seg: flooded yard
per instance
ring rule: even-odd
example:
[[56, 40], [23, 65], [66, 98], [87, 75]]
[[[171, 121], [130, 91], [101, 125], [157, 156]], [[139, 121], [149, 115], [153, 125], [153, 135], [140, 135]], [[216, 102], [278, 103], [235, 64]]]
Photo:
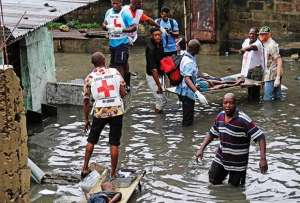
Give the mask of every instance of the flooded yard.
[[[240, 89], [233, 91], [237, 94], [239, 108], [248, 114], [265, 133], [267, 140], [267, 158], [269, 165], [269, 172], [265, 175], [260, 174], [258, 165], [259, 159], [259, 148], [254, 143], [251, 145], [247, 177], [245, 187], [239, 188], [234, 188], [225, 184], [221, 186], [211, 186], [208, 182], [208, 171], [219, 141], [212, 142], [206, 150], [203, 161], [196, 163], [193, 158], [197, 145], [201, 143], [206, 133], [212, 124], [214, 118], [221, 109], [221, 101], [223, 93], [208, 95], [209, 106], [196, 105], [195, 121], [193, 126], [188, 128], [181, 128], [182, 111], [176, 95], [168, 94], [168, 104], [163, 114], [155, 114], [153, 108], [154, 100], [145, 80], [145, 62], [143, 49], [134, 49], [130, 57], [130, 69], [138, 75], [132, 79], [133, 87], [130, 110], [125, 114], [120, 151], [119, 165], [139, 169], [144, 169], [147, 173], [143, 180], [143, 190], [132, 198], [132, 202], [256, 202], [260, 201], [269, 202], [295, 202], [300, 200], [300, 115], [299, 111], [300, 101], [300, 81], [295, 79], [300, 73], [300, 63], [292, 61], [284, 63], [285, 71], [282, 83], [289, 88], [284, 93], [284, 100], [272, 103], [265, 103], [247, 102], [247, 89]], [[65, 172], [79, 174], [82, 166], [85, 146], [87, 137], [82, 133], [83, 118], [81, 107], [71, 106], [59, 106], [57, 118], [51, 118], [44, 127], [43, 131], [35, 134], [29, 138], [29, 157], [45, 171], [58, 173]], [[90, 72], [90, 55], [82, 54], [56, 54], [57, 81], [65, 81], [84, 77]], [[60, 186], [40, 186], [33, 183], [31, 191], [32, 202], [68, 202], [79, 200], [82, 194], [78, 185]], [[241, 66], [241, 57], [237, 55], [223, 56], [208, 56], [200, 55], [198, 59], [200, 71], [216, 76], [221, 76], [238, 73]], [[108, 142], [108, 129], [106, 128], [102, 138], [96, 146], [91, 160], [110, 167], [110, 158]], [[56, 195], [42, 196], [37, 193], [44, 188], [56, 191]]]

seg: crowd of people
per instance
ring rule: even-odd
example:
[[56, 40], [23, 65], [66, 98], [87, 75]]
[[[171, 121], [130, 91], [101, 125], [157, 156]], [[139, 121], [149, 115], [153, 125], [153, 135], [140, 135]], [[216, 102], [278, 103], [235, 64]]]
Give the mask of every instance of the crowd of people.
[[[109, 139], [111, 158], [111, 167], [110, 176], [113, 178], [117, 176], [117, 167], [124, 112], [124, 108], [122, 99], [130, 90], [130, 74], [128, 62], [129, 50], [138, 37], [137, 29], [140, 23], [147, 23], [152, 26], [150, 30], [150, 38], [146, 46], [145, 54], [146, 62], [146, 81], [155, 99], [155, 112], [162, 113], [163, 108], [167, 101], [164, 92], [164, 74], [160, 67], [161, 60], [165, 57], [180, 54], [182, 55], [179, 68], [182, 80], [175, 90], [182, 104], [183, 117], [182, 126], [189, 126], [193, 124], [194, 116], [194, 108], [196, 100], [205, 105], [209, 103], [201, 92], [214, 88], [237, 85], [243, 82], [243, 78], [262, 81], [264, 85], [263, 101], [270, 101], [281, 98], [281, 82], [283, 71], [282, 60], [279, 53], [278, 44], [271, 38], [271, 29], [266, 26], [259, 29], [254, 27], [250, 29], [249, 36], [244, 42], [239, 52], [243, 55], [241, 74], [241, 80], [228, 82], [206, 76], [199, 72], [196, 57], [200, 50], [200, 42], [194, 38], [187, 43], [186, 50], [179, 50], [179, 31], [178, 24], [175, 19], [170, 18], [170, 8], [163, 6], [159, 18], [155, 20], [144, 14], [142, 8], [142, 0], [131, 0], [130, 5], [122, 6], [122, 0], [112, 0], [112, 8], [107, 11], [102, 26], [109, 34], [109, 44], [111, 53], [109, 66], [106, 65], [106, 59], [102, 53], [97, 52], [92, 55], [91, 59], [94, 69], [86, 78], [84, 82], [84, 112], [85, 130], [91, 129], [88, 136], [82, 172], [83, 177], [89, 173], [88, 164], [94, 148], [105, 125], [110, 125]], [[213, 184], [221, 184], [228, 174], [230, 184], [237, 186], [245, 184], [245, 179], [249, 153], [250, 141], [258, 142], [260, 150], [260, 172], [265, 173], [268, 169], [266, 157], [266, 139], [263, 133], [246, 114], [237, 108], [235, 95], [227, 92], [223, 99], [223, 111], [218, 114], [208, 134], [204, 139], [200, 148], [196, 153], [197, 160], [202, 158], [206, 147], [215, 137], [221, 141], [209, 171], [209, 181]], [[256, 99], [260, 97], [260, 87], [250, 87], [248, 91], [249, 97]], [[91, 126], [89, 119], [91, 95], [94, 100], [92, 111], [93, 120]]]

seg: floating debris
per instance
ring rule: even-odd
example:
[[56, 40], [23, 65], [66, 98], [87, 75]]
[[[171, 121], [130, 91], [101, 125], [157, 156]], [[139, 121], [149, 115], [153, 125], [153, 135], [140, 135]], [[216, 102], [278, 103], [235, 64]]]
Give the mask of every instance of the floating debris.
[[42, 184], [53, 184], [64, 185], [68, 185], [81, 182], [80, 181], [80, 177], [78, 173], [78, 175], [62, 173], [58, 174], [48, 174], [50, 173], [46, 174], [45, 175], [42, 181]]
[[298, 53], [294, 54], [293, 54], [289, 57], [294, 60], [299, 60], [300, 57]]
[[42, 195], [52, 195], [56, 194], [56, 192], [51, 190], [46, 189], [38, 192], [38, 193]]

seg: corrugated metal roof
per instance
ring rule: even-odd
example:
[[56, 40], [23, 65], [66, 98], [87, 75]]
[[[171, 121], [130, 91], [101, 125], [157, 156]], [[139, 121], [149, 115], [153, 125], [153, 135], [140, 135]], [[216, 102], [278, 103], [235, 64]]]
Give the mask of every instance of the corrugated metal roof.
[[2, 0], [4, 17], [4, 23], [7, 28], [12, 31], [21, 17], [26, 10], [26, 14], [18, 26], [12, 34], [14, 38], [19, 38], [32, 31], [76, 9], [87, 5], [92, 2], [96, 2], [98, 0]]

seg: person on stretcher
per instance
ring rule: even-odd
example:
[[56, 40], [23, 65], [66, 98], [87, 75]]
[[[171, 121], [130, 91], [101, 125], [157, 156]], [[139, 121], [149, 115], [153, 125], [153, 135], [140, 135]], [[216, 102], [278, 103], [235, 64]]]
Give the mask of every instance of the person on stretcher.
[[223, 80], [220, 78], [213, 77], [206, 74], [204, 74], [202, 75], [196, 79], [196, 87], [200, 89], [198, 90], [201, 92], [205, 92], [210, 90], [214, 90], [226, 88], [235, 86], [239, 86], [240, 84], [244, 83], [245, 79], [242, 77], [241, 77], [236, 80]]

